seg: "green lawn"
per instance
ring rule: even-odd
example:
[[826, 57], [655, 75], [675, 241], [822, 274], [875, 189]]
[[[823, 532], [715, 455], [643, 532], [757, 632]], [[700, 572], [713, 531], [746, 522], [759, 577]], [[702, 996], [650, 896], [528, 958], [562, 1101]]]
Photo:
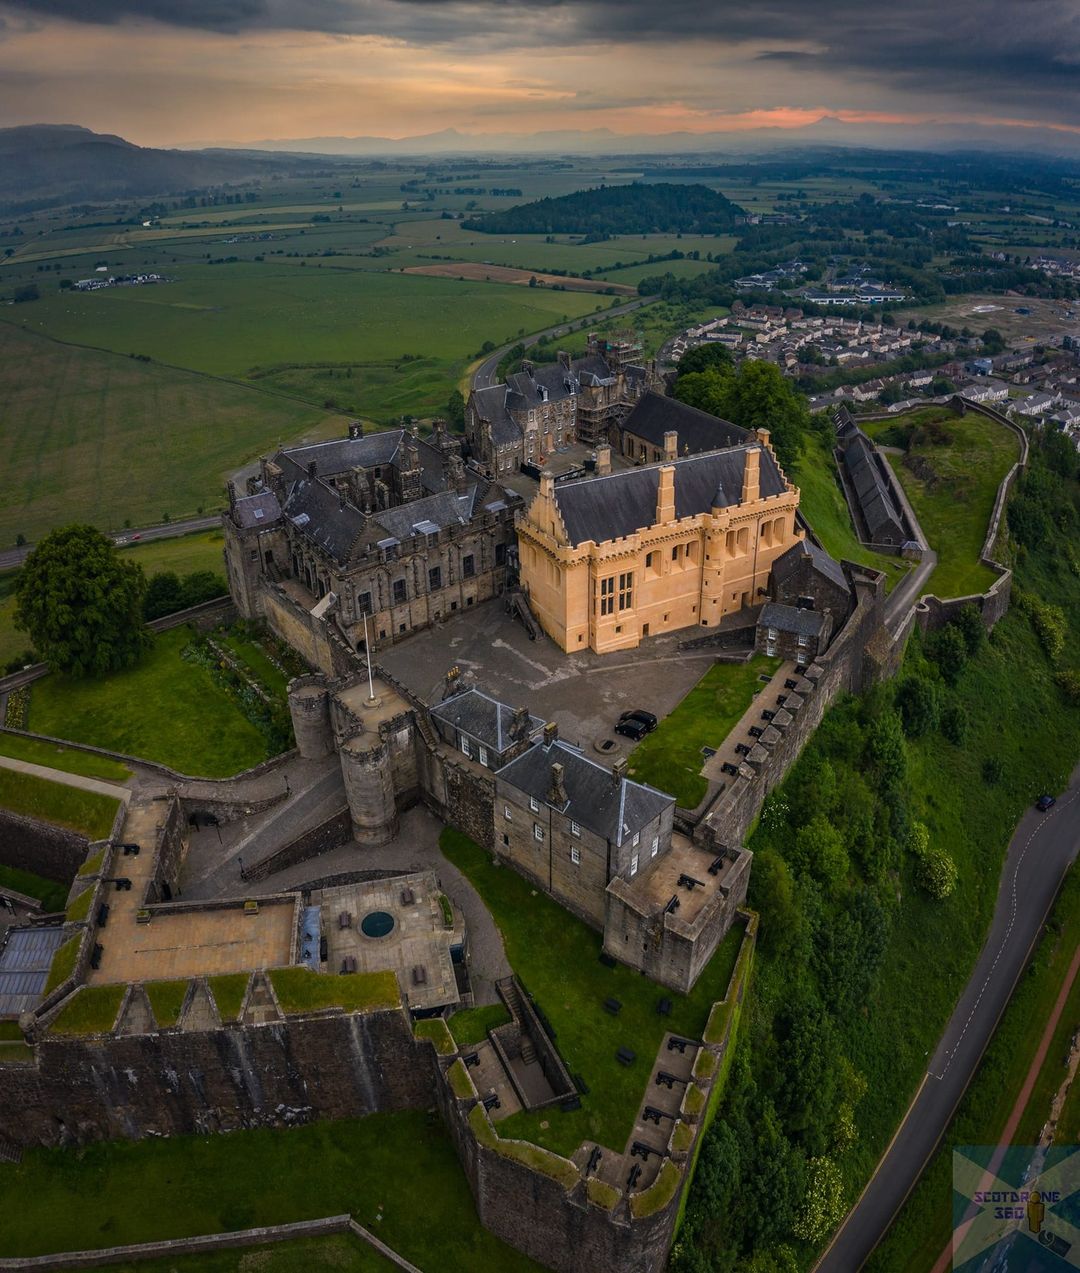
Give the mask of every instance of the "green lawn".
[[781, 659], [756, 654], [745, 664], [715, 663], [680, 703], [630, 755], [629, 776], [675, 796], [679, 807], [694, 809], [705, 797], [709, 785], [700, 772], [706, 758], [702, 753], [703, 746], [718, 748], [763, 686], [762, 675], [771, 676], [781, 664]]
[[827, 439], [816, 433], [808, 433], [804, 439], [798, 463], [789, 475], [800, 491], [800, 510], [827, 551], [838, 560], [845, 559], [883, 571], [886, 577], [886, 591], [890, 591], [909, 571], [910, 565], [899, 558], [875, 552], [864, 547], [856, 537], [846, 499], [840, 486], [833, 457]]
[[510, 1021], [510, 1013], [501, 1001], [499, 1003], [458, 1011], [449, 1019], [448, 1024], [451, 1034], [458, 1045], [465, 1046], [477, 1044], [485, 1040], [489, 1030]]
[[229, 649], [264, 688], [284, 701], [290, 676], [282, 671], [268, 658], [265, 650], [258, 640], [246, 635], [242, 636], [233, 631], [214, 632], [214, 639]]
[[80, 751], [60, 745], [7, 733], [0, 733], [0, 755], [75, 774], [123, 784], [131, 775], [131, 771], [123, 764], [110, 758]]
[[262, 733], [243, 716], [235, 701], [213, 681], [208, 670], [180, 658], [181, 649], [191, 640], [192, 632], [186, 625], [158, 635], [138, 667], [100, 680], [74, 681], [54, 673], [33, 685], [29, 728], [34, 732], [66, 738], [149, 759], [196, 776], [225, 777], [249, 768], [268, 757]]
[[16, 813], [50, 822], [77, 832], [92, 840], [108, 837], [120, 801], [107, 796], [0, 767], [0, 806]]
[[[138, 562], [148, 578], [157, 573], [172, 571], [181, 576], [198, 571], [223, 572], [224, 533], [220, 530], [209, 530], [162, 540], [152, 540], [124, 546], [121, 551], [124, 559]], [[208, 502], [207, 508], [211, 509], [224, 502], [225, 497], [223, 488], [214, 499]]]
[[[439, 840], [443, 851], [479, 891], [501, 931], [511, 966], [553, 1025], [560, 1054], [572, 1075], [582, 1075], [590, 1089], [578, 1111], [567, 1113], [551, 1109], [515, 1114], [497, 1125], [501, 1137], [525, 1139], [564, 1155], [571, 1155], [585, 1139], [593, 1139], [619, 1152], [623, 1151], [665, 1030], [700, 1039], [713, 1003], [724, 998], [742, 937], [740, 927], [732, 928], [688, 997], [660, 987], [626, 966], [607, 967], [599, 962], [601, 936], [537, 890], [510, 868], [493, 865], [489, 854], [457, 831], [447, 827]], [[623, 1068], [614, 1055], [625, 1044], [638, 1053], [635, 1064]], [[624, 1005], [618, 1017], [610, 1016], [601, 1005], [612, 996]], [[657, 1016], [656, 1005], [661, 996], [673, 1000], [670, 1017]]]
[[[80, 1149], [30, 1150], [19, 1165], [0, 1164], [0, 1250], [10, 1256], [100, 1247], [289, 1222], [348, 1212], [408, 1260], [433, 1273], [538, 1273], [538, 1267], [481, 1228], [451, 1142], [436, 1114], [411, 1111], [281, 1130], [260, 1129], [223, 1135], [93, 1144]], [[260, 1257], [247, 1256], [241, 1268], [316, 1268], [324, 1265], [301, 1262], [264, 1265]], [[302, 1260], [307, 1244], [296, 1244]]]
[[[961, 417], [951, 415], [939, 424], [947, 441], [936, 442], [928, 438], [916, 442], [904, 457], [890, 453], [888, 458], [911, 503], [928, 542], [938, 555], [938, 564], [923, 590], [942, 597], [965, 596], [986, 590], [996, 579], [995, 573], [978, 562], [1000, 482], [1019, 456], [1019, 441], [1009, 428], [974, 412]], [[919, 412], [890, 421], [867, 425], [871, 437], [933, 419], [933, 413]], [[922, 476], [917, 475], [906, 461], [913, 458], [921, 466], [928, 466]]]
[[44, 912], [57, 912], [64, 909], [70, 885], [55, 882], [18, 868], [0, 865], [0, 886], [40, 900]]
[[[951, 1190], [953, 1146], [997, 1143], [1022, 1086], [1077, 945], [1080, 928], [1080, 876], [1072, 872], [1065, 883], [1027, 975], [1022, 977], [955, 1117], [946, 1132], [944, 1147], [936, 1154], [884, 1240], [867, 1264], [867, 1273], [902, 1273], [906, 1270], [930, 1268], [951, 1238], [953, 1220]], [[1035, 1144], [1050, 1111], [1051, 1102], [1066, 1075], [1065, 1063], [1080, 1014], [1080, 978], [1071, 991], [1026, 1110], [1010, 1143], [1018, 1145]], [[1077, 1128], [1068, 1111], [1080, 1111], [1080, 1084], [1074, 1080], [1054, 1144], [1075, 1145]]]
[[[0, 543], [11, 544], [20, 532], [33, 543], [52, 527], [80, 519], [116, 531], [128, 518], [135, 526], [195, 514], [200, 506], [211, 510], [224, 504], [224, 480], [233, 469], [280, 442], [315, 432], [331, 418], [333, 431], [343, 431], [343, 424], [320, 407], [128, 358], [127, 353], [140, 351], [138, 327], [149, 319], [144, 306], [134, 306], [135, 327], [119, 337], [113, 354], [66, 346], [0, 321], [0, 437], [6, 456], [5, 499], [0, 507]], [[84, 326], [73, 325], [67, 333], [73, 340], [105, 344], [105, 329], [98, 333], [91, 314], [84, 314]], [[157, 352], [164, 361], [184, 361], [164, 346]], [[59, 312], [64, 315], [69, 303], [57, 298]]]
[[302, 1270], [341, 1270], [350, 1273], [396, 1273], [397, 1266], [360, 1238], [349, 1233], [279, 1242], [269, 1245], [211, 1252], [205, 1251], [193, 1255], [100, 1266], [104, 1273], [256, 1273], [298, 1273]]

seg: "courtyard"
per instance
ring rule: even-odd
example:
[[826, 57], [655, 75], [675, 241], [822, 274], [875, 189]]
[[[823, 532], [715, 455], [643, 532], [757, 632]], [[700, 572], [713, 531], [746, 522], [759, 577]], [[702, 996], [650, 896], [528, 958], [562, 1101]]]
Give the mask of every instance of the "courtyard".
[[544, 634], [531, 642], [522, 626], [505, 612], [501, 597], [468, 610], [399, 644], [375, 651], [375, 661], [431, 706], [442, 700], [447, 670], [456, 665], [471, 684], [513, 707], [524, 706], [544, 720], [558, 720], [561, 738], [587, 750], [606, 738], [616, 744], [609, 753], [624, 753], [634, 744], [612, 733], [621, 712], [640, 708], [662, 718], [672, 711], [716, 659], [713, 651], [679, 651], [679, 640], [697, 635], [693, 629], [646, 640], [638, 649], [603, 655], [588, 651], [565, 654]]

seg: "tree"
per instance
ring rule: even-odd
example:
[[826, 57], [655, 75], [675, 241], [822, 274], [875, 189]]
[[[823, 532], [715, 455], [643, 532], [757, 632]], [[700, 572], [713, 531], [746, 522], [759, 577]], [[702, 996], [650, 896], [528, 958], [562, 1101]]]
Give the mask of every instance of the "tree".
[[138, 564], [121, 560], [112, 541], [90, 525], [73, 525], [51, 532], [27, 558], [16, 583], [16, 625], [27, 631], [43, 658], [74, 677], [99, 676], [133, 665], [149, 645], [150, 637], [143, 624], [142, 609], [147, 580]]
[[969, 718], [965, 708], [961, 703], [952, 703], [942, 714], [940, 727], [942, 735], [953, 744], [958, 746], [963, 743], [967, 735], [969, 724]]
[[869, 745], [870, 757], [884, 788], [893, 788], [902, 784], [906, 771], [906, 754], [901, 719], [895, 711], [887, 710], [878, 715], [870, 732]]
[[986, 642], [986, 633], [979, 610], [972, 604], [967, 604], [960, 609], [950, 621], [962, 634], [968, 654], [972, 657], [978, 654]]
[[799, 829], [796, 838], [796, 847], [800, 863], [812, 874], [836, 893], [843, 884], [849, 870], [849, 859], [840, 834], [824, 814], [817, 814], [811, 822]]
[[151, 576], [143, 602], [143, 617], [147, 622], [174, 613], [183, 608], [180, 578], [173, 572], [161, 572]]
[[446, 405], [447, 418], [453, 430], [463, 431], [465, 423], [465, 401], [461, 391], [455, 388], [451, 392]]
[[181, 587], [181, 609], [195, 606], [222, 596], [228, 591], [227, 583], [221, 575], [212, 571], [201, 571], [188, 574], [183, 579]]
[[916, 869], [916, 879], [920, 886], [933, 900], [941, 900], [949, 896], [955, 889], [958, 877], [957, 869], [953, 860], [948, 853], [938, 848], [931, 848], [921, 858]]
[[16, 304], [37, 301], [40, 297], [40, 292], [37, 284], [33, 283], [15, 288], [12, 298]]
[[921, 737], [937, 727], [940, 719], [940, 704], [937, 686], [926, 678], [919, 676], [908, 676], [901, 682], [896, 695], [896, 706], [899, 711], [905, 734], [912, 738]]
[[927, 653], [933, 661], [937, 663], [943, 678], [950, 685], [955, 685], [959, 679], [968, 658], [968, 652], [963, 633], [956, 625], [949, 623], [927, 641]]
[[809, 425], [809, 413], [805, 398], [798, 393], [792, 381], [784, 376], [776, 365], [760, 360], [752, 360], [742, 364], [732, 382], [726, 405], [728, 419], [745, 429], [763, 428], [770, 430], [772, 446], [782, 466], [790, 472], [797, 461], [802, 438]]
[[733, 360], [729, 350], [721, 344], [710, 343], [701, 345], [686, 351], [679, 360], [678, 371], [680, 376], [712, 369], [721, 370], [733, 368]]

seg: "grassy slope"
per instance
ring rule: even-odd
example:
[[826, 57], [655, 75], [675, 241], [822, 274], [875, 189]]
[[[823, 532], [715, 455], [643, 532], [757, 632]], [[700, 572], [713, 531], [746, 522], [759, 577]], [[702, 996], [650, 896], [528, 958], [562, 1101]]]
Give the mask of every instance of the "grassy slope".
[[239, 707], [211, 678], [209, 672], [180, 658], [180, 652], [192, 637], [188, 628], [182, 627], [160, 634], [138, 667], [100, 680], [75, 682], [54, 673], [35, 684], [32, 691], [29, 727], [34, 732], [63, 737], [154, 760], [195, 776], [222, 777], [237, 773], [267, 758], [263, 736], [241, 713]]
[[119, 802], [110, 797], [0, 767], [0, 806], [20, 814], [54, 823], [85, 835], [91, 840], [103, 838], [109, 834]]
[[8, 888], [27, 896], [37, 898], [46, 912], [60, 911], [64, 908], [69, 890], [68, 884], [60, 884], [20, 869], [0, 865], [0, 887]]
[[4, 733], [0, 733], [0, 755], [6, 756], [74, 774], [122, 783], [130, 777], [130, 770], [124, 765], [110, 758], [75, 750], [64, 746]]
[[[498, 1124], [501, 1136], [527, 1139], [562, 1154], [572, 1154], [586, 1137], [621, 1152], [629, 1135], [658, 1048], [666, 1030], [699, 1039], [714, 1001], [724, 998], [742, 935], [741, 928], [733, 928], [688, 997], [661, 988], [625, 966], [609, 968], [600, 963], [601, 937], [510, 869], [492, 865], [490, 855], [456, 831], [447, 828], [440, 842], [444, 852], [477, 888], [498, 923], [512, 967], [552, 1023], [557, 1035], [557, 1046], [571, 1073], [583, 1075], [590, 1089], [579, 1111], [520, 1113]], [[624, 1044], [636, 1051], [638, 1060], [628, 1068], [617, 1064], [614, 1053]], [[601, 1005], [610, 996], [624, 1005], [618, 1017], [609, 1016]], [[655, 1006], [662, 995], [672, 1000], [671, 1017], [658, 1017]]]
[[756, 654], [747, 664], [715, 664], [653, 733], [647, 736], [631, 755], [629, 772], [632, 777], [674, 795], [680, 808], [694, 809], [706, 795], [708, 782], [699, 772], [705, 760], [701, 750], [705, 746], [718, 747], [748, 707], [753, 697], [765, 685], [759, 677], [773, 674], [782, 660]]
[[[32, 542], [55, 525], [86, 519], [104, 529], [117, 529], [127, 517], [136, 525], [160, 521], [165, 512], [176, 517], [222, 504], [224, 476], [262, 450], [316, 428], [328, 417], [321, 408], [123, 357], [62, 345], [0, 322], [0, 437], [6, 457], [5, 500], [0, 507], [0, 543], [12, 543], [19, 532]], [[140, 349], [139, 328], [149, 318], [143, 307], [134, 305], [135, 328], [118, 335], [115, 349], [123, 354]], [[87, 312], [82, 326], [64, 327], [72, 340], [103, 344], [106, 337]], [[157, 356], [168, 361], [183, 361], [178, 350], [163, 342]], [[64, 314], [67, 302], [56, 302]]]
[[909, 565], [897, 558], [879, 554], [862, 546], [855, 535], [848, 507], [836, 475], [835, 464], [826, 441], [818, 435], [811, 433], [806, 436], [798, 464], [790, 476], [800, 490], [800, 509], [827, 551], [838, 560], [846, 559], [884, 571], [886, 575], [886, 589], [890, 590], [908, 573]]
[[530, 1273], [538, 1267], [481, 1229], [452, 1145], [437, 1117], [421, 1112], [407, 1112], [301, 1127], [283, 1131], [257, 1130], [210, 1137], [176, 1137], [167, 1140], [97, 1144], [78, 1150], [30, 1150], [19, 1165], [0, 1164], [0, 1190], [6, 1202], [0, 1213], [0, 1251], [24, 1255], [146, 1241], [298, 1220], [348, 1212], [420, 1268], [457, 1273]]
[[269, 1246], [244, 1248], [120, 1264], [100, 1266], [104, 1273], [255, 1273], [297, 1273], [301, 1270], [346, 1270], [350, 1273], [396, 1273], [397, 1266], [360, 1239], [350, 1233], [280, 1242]]
[[[938, 553], [938, 564], [923, 590], [944, 597], [964, 596], [986, 590], [997, 576], [978, 562], [1000, 482], [1019, 455], [1019, 441], [1009, 429], [975, 412], [965, 417], [950, 417], [943, 425], [953, 440], [947, 447], [918, 444], [909, 454], [926, 459], [940, 479], [930, 484], [916, 476], [898, 455], [888, 458], [912, 505], [931, 547]], [[878, 434], [890, 423], [871, 425], [867, 430]], [[897, 418], [901, 425], [926, 414]]]
[[[954, 1119], [946, 1132], [943, 1147], [935, 1156], [890, 1231], [867, 1265], [868, 1273], [901, 1273], [905, 1270], [929, 1268], [949, 1242], [952, 1230], [952, 1151], [954, 1146], [997, 1143], [1024, 1081], [1080, 937], [1080, 877], [1074, 872], [1066, 881], [1028, 972], [1021, 980]], [[1064, 1063], [1080, 1014], [1080, 979], [1074, 984], [1028, 1106], [1010, 1143], [1018, 1145], [1034, 1144], [1047, 1117], [1051, 1102], [1065, 1075]], [[1074, 1127], [1063, 1118], [1055, 1143], [1075, 1144]], [[1074, 1083], [1069, 1095], [1072, 1102], [1080, 1101], [1080, 1084]]]

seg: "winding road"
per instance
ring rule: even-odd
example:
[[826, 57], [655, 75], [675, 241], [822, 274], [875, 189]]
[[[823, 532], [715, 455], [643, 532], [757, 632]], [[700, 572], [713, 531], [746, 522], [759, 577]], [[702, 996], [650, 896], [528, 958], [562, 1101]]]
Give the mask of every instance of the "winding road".
[[1017, 982], [1027, 963], [1061, 884], [1080, 851], [1080, 766], [1076, 768], [1066, 791], [1046, 814], [1030, 808], [1021, 819], [1008, 847], [991, 928], [973, 972], [946, 1027], [905, 1118], [864, 1191], [815, 1267], [815, 1273], [850, 1273], [861, 1268], [888, 1229], [936, 1149], [978, 1065]]

